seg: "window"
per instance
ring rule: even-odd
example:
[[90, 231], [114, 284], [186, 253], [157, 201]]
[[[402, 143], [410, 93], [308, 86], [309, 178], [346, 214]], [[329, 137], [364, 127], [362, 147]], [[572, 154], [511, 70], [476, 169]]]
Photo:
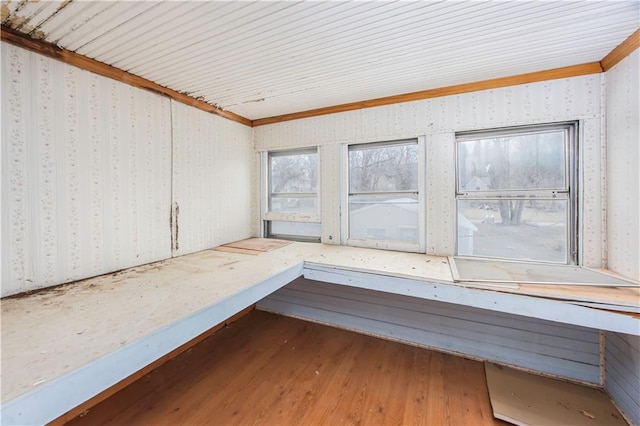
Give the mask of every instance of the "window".
[[457, 254], [461, 255], [574, 264], [576, 257], [576, 192], [576, 122], [481, 132], [457, 133]]
[[423, 160], [423, 144], [414, 139], [390, 142], [350, 145], [347, 150], [348, 189], [345, 202], [348, 207], [348, 215], [343, 221], [348, 244], [369, 247], [411, 251], [424, 251], [424, 242], [422, 229], [423, 217]]
[[318, 197], [318, 152], [316, 148], [291, 151], [284, 151], [270, 152], [266, 157], [267, 185], [266, 203], [264, 216], [265, 235], [269, 237], [310, 241], [320, 241], [321, 230]]

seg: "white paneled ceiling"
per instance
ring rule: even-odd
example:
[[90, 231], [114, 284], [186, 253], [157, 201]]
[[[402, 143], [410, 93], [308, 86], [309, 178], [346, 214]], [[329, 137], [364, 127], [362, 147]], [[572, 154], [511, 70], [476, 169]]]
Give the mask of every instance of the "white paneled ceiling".
[[68, 1], [2, 1], [3, 25], [137, 75], [251, 119], [255, 119], [363, 100], [598, 61], [635, 31], [640, 24], [640, 1], [425, 1], [403, 2], [371, 1], [313, 2], [295, 1], [215, 2], [193, 1]]

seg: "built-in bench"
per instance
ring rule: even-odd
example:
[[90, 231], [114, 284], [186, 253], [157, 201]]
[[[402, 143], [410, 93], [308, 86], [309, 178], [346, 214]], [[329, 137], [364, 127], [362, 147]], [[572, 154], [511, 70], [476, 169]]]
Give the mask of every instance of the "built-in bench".
[[[376, 335], [471, 356], [518, 365], [518, 356], [502, 359], [487, 352], [473, 350], [473, 330], [465, 330], [466, 324], [476, 323], [485, 315], [483, 339], [493, 338], [495, 355], [501, 352], [500, 339], [509, 339], [508, 328], [516, 335], [519, 327], [528, 329], [533, 340], [547, 338], [561, 346], [576, 332], [585, 349], [573, 351], [565, 346], [563, 354], [538, 357], [533, 364], [523, 361], [519, 366], [598, 385], [604, 373], [602, 332], [640, 336], [640, 319], [634, 314], [592, 308], [594, 302], [609, 307], [622, 303], [638, 303], [640, 292], [637, 288], [621, 288], [537, 286], [494, 286], [454, 283], [447, 257], [442, 257], [309, 243], [293, 243], [278, 249], [256, 255], [213, 249], [101, 276], [19, 297], [4, 299], [2, 305], [2, 424], [42, 424], [54, 420], [121, 382], [241, 311], [257, 303], [260, 308], [354, 329]], [[543, 369], [544, 359], [571, 358], [572, 365], [588, 364], [583, 376], [571, 374], [573, 367]], [[555, 345], [529, 341], [526, 349], [532, 353], [540, 352], [538, 347]], [[590, 352], [596, 353], [596, 361], [579, 358]], [[442, 336], [451, 333], [451, 346]], [[430, 330], [418, 324], [434, 323]]]

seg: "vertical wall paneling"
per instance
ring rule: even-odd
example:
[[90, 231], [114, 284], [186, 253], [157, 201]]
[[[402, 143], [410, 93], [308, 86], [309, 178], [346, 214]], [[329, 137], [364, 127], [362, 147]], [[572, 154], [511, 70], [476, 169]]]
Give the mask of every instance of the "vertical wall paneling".
[[446, 303], [415, 298], [350, 287], [340, 286], [300, 278], [259, 302], [259, 308], [418, 345], [513, 365], [584, 382], [599, 384], [599, 351], [598, 330], [591, 329]]
[[578, 147], [581, 159], [579, 166], [582, 170], [579, 177], [580, 183], [579, 197], [583, 220], [579, 224], [580, 245], [579, 256], [584, 266], [600, 267], [602, 263], [603, 242], [602, 213], [603, 200], [601, 198], [602, 191], [601, 168], [601, 145], [600, 141], [601, 119], [582, 120], [582, 132]]
[[455, 142], [455, 136], [451, 133], [441, 133], [428, 136], [426, 142], [426, 219], [427, 245], [427, 254], [450, 255], [455, 254]]
[[[255, 127], [255, 146], [258, 151], [306, 146], [358, 143], [425, 136], [427, 143], [427, 176], [432, 182], [427, 182], [427, 213], [442, 215], [452, 206], [453, 158], [452, 154], [454, 134], [459, 131], [574, 120], [582, 120], [585, 138], [581, 142], [581, 149], [584, 155], [585, 174], [582, 191], [582, 227], [583, 265], [597, 267], [602, 265], [602, 213], [600, 196], [601, 186], [601, 82], [599, 74], [501, 88], [333, 114]], [[431, 254], [450, 254], [455, 246], [454, 223], [447, 223], [443, 229], [433, 229], [442, 223], [427, 216], [427, 248]], [[339, 199], [339, 193], [325, 187], [322, 200]], [[445, 210], [436, 213], [437, 205]], [[323, 221], [336, 220], [323, 216]]]
[[251, 180], [257, 166], [251, 142], [251, 128], [193, 108], [172, 100], [173, 140], [173, 196], [174, 212], [173, 225], [178, 236], [174, 246], [174, 255], [187, 254], [251, 236], [255, 227], [252, 221], [252, 204], [256, 197]]
[[[325, 145], [320, 147], [320, 168], [321, 190], [320, 197], [321, 209], [322, 231], [321, 242], [327, 244], [340, 244], [340, 199], [341, 187], [340, 170], [342, 163], [338, 145]], [[329, 194], [336, 194], [335, 198]]]
[[170, 105], [168, 100], [157, 95], [3, 43], [2, 48], [2, 159], [3, 163], [2, 184], [2, 296], [71, 281], [170, 257], [168, 214], [170, 202]]
[[606, 72], [606, 88], [607, 168], [607, 221], [608, 265], [610, 269], [634, 279], [640, 280], [640, 167], [640, 106], [640, 50], [637, 50]]
[[640, 426], [640, 337], [608, 332], [606, 336], [606, 355], [605, 388], [615, 402], [633, 424]]

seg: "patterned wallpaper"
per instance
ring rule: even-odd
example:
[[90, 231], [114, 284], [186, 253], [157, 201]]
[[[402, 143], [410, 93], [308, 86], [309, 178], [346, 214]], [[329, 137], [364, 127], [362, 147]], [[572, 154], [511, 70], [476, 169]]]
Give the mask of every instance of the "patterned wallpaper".
[[640, 50], [637, 50], [606, 73], [607, 163], [607, 193], [608, 197], [607, 226], [608, 267], [612, 270], [640, 281], [640, 107]]
[[2, 51], [2, 291], [5, 295], [75, 280], [165, 258], [170, 256], [168, 209], [171, 194], [170, 189], [170, 103], [159, 96], [3, 43]]
[[[252, 129], [181, 104], [172, 104], [169, 99], [74, 67], [8, 44], [2, 43], [2, 280], [2, 296], [55, 285], [172, 257], [172, 225], [180, 225], [177, 254], [189, 253], [257, 234], [257, 207], [251, 203], [257, 191], [256, 155], [252, 148]], [[175, 203], [180, 207], [179, 219], [171, 216]]]
[[[326, 146], [426, 136], [427, 212], [427, 252], [431, 254], [450, 255], [455, 250], [454, 197], [455, 172], [454, 133], [460, 131], [572, 120], [582, 120], [584, 133], [581, 139], [581, 164], [584, 176], [581, 187], [582, 230], [582, 263], [589, 266], [601, 266], [603, 257], [603, 214], [601, 161], [603, 153], [602, 103], [603, 75], [589, 75], [476, 92], [334, 114], [262, 126], [255, 128], [255, 146], [258, 151], [319, 145]], [[339, 207], [324, 208], [324, 204], [340, 197], [340, 185], [335, 183], [337, 176], [321, 176], [323, 187], [323, 242], [328, 242], [324, 236], [340, 234], [339, 219], [326, 214], [339, 215]], [[340, 149], [322, 149], [321, 162], [339, 162]], [[336, 173], [323, 168], [323, 172]]]
[[178, 243], [174, 250], [174, 255], [181, 255], [250, 237], [254, 231], [253, 227], [252, 200], [256, 197], [259, 185], [256, 181], [257, 157], [251, 145], [252, 128], [207, 113], [172, 100], [173, 132], [173, 203], [180, 209], [176, 219], [174, 210], [174, 224], [178, 224]]

